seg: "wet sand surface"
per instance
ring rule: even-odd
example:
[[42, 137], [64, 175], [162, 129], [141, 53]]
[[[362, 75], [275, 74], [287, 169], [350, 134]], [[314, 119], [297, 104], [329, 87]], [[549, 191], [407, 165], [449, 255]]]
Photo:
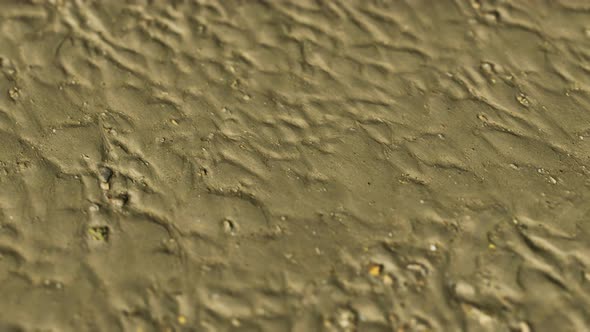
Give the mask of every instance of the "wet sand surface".
[[165, 1], [1, 0], [0, 15], [0, 331], [573, 331], [590, 331], [590, 2], [581, 0], [537, 1], [429, 1], [343, 0], [239, 1], [235, 0]]

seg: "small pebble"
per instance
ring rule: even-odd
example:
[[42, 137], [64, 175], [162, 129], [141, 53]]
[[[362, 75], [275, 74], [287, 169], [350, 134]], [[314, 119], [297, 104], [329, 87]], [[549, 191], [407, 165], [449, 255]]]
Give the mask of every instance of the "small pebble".
[[99, 170], [99, 177], [102, 182], [109, 182], [113, 174], [113, 170], [108, 167], [100, 167]]
[[123, 197], [115, 197], [110, 199], [111, 203], [116, 207], [120, 208], [124, 206], [126, 204], [127, 200]]
[[516, 98], [518, 102], [522, 105], [526, 107], [528, 107], [530, 106], [530, 102], [526, 96], [526, 95], [523, 94], [521, 92]]
[[223, 221], [222, 226], [224, 233], [228, 234], [232, 234], [233, 233], [235, 229], [235, 225], [234, 224], [231, 220], [227, 219]]
[[393, 284], [393, 280], [391, 276], [387, 274], [383, 276], [383, 283], [388, 286], [392, 285]]
[[106, 242], [109, 240], [110, 234], [110, 230], [108, 226], [95, 226], [88, 229], [88, 233], [91, 238], [97, 241], [101, 241]]
[[494, 10], [493, 11], [489, 11], [483, 14], [484, 19], [488, 22], [491, 23], [496, 23], [500, 22], [501, 18], [500, 14], [498, 11]]
[[463, 281], [458, 281], [454, 286], [454, 292], [456, 296], [462, 299], [470, 299], [474, 297], [476, 293], [476, 292], [474, 287], [468, 283]]
[[531, 332], [532, 330], [528, 324], [529, 323], [524, 322], [520, 322], [519, 325], [520, 332]]
[[20, 90], [16, 87], [12, 87], [14, 88], [9, 89], [8, 93], [10, 98], [14, 101], [16, 101], [20, 96]]
[[381, 275], [383, 271], [383, 267], [384, 268], [382, 264], [372, 263], [369, 266], [369, 267], [368, 271], [371, 276], [376, 277]]
[[335, 321], [337, 325], [345, 331], [354, 331], [356, 327], [357, 317], [356, 313], [350, 309], [346, 308], [342, 308], [338, 310]]

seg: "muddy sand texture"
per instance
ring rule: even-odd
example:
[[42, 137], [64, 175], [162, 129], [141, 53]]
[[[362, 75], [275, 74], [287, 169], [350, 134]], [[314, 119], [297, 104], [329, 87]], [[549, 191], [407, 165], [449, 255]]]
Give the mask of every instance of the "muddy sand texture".
[[0, 331], [586, 331], [590, 330], [590, 5], [583, 0], [530, 1], [229, 1], [16, 1], [2, 0], [0, 8]]

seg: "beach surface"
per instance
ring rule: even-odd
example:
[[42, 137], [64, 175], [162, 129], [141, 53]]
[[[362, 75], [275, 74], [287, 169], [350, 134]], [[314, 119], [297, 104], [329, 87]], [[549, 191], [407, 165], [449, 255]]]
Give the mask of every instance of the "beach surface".
[[590, 2], [581, 0], [536, 1], [418, 0], [223, 0], [171, 1], [0, 0], [0, 332], [17, 332], [330, 331], [355, 332], [466, 331], [590, 331]]

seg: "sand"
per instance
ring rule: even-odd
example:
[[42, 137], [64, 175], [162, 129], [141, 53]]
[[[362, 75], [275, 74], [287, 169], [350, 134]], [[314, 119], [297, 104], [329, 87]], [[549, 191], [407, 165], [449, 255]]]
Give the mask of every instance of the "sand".
[[582, 0], [537, 1], [235, 0], [162, 1], [2, 0], [0, 8], [0, 331], [274, 331], [590, 331], [590, 3]]

